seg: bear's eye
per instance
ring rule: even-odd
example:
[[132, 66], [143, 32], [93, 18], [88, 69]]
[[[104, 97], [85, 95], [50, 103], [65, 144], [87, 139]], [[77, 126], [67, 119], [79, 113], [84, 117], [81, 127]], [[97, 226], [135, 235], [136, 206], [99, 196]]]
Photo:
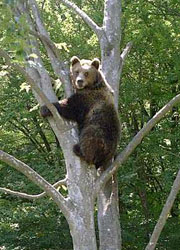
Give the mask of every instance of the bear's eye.
[[75, 71], [75, 75], [78, 75], [79, 73], [79, 71]]
[[87, 72], [84, 73], [85, 77], [88, 77], [89, 73]]

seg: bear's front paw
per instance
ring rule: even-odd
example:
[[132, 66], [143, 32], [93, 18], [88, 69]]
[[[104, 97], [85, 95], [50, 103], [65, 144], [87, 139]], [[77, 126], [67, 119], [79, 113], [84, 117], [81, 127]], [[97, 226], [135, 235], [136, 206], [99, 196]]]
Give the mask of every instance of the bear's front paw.
[[40, 113], [43, 118], [45, 118], [49, 116], [53, 116], [52, 115], [50, 111], [47, 107], [46, 105], [42, 106], [40, 109]]

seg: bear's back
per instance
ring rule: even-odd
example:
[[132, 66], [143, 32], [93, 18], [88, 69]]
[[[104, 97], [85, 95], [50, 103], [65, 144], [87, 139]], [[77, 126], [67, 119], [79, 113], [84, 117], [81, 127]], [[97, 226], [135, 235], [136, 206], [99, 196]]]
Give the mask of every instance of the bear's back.
[[90, 126], [92, 125], [96, 127], [99, 132], [108, 139], [110, 140], [114, 140], [119, 137], [119, 125], [120, 127], [118, 116], [115, 107], [112, 93], [105, 89], [104, 90], [100, 89], [101, 90], [93, 90], [95, 91], [89, 93], [85, 92], [84, 94], [84, 98], [88, 99], [89, 108], [87, 113], [86, 113], [83, 125], [83, 127]]

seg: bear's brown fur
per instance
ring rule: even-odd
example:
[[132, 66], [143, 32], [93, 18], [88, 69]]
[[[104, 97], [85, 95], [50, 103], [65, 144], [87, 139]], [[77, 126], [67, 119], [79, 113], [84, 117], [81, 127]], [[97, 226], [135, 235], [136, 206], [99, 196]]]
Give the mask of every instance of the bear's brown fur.
[[[74, 153], [89, 164], [94, 164], [97, 168], [105, 165], [111, 160], [115, 153], [120, 133], [120, 128], [118, 116], [114, 104], [112, 90], [110, 86], [108, 85], [99, 69], [100, 64], [98, 59], [94, 59], [93, 61], [87, 60], [81, 60], [75, 56], [71, 60], [71, 69], [70, 67], [72, 83], [75, 91], [73, 95], [59, 103], [54, 103], [61, 116], [68, 120], [71, 120], [77, 122], [79, 130], [79, 143], [73, 146]], [[45, 105], [44, 105], [41, 109], [41, 115], [45, 117], [52, 115]]]

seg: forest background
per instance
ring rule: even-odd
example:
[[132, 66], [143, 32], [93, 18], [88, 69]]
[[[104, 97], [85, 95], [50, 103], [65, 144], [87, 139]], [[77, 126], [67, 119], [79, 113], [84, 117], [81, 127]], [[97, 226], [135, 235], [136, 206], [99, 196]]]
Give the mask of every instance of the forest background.
[[[122, 135], [119, 150], [120, 152], [130, 140], [162, 106], [179, 93], [180, 69], [180, 36], [179, 32], [180, 18], [180, 7], [175, 0], [161, 1], [147, 1], [139, 0], [133, 2], [124, 0], [122, 4], [122, 30], [121, 51], [126, 46], [127, 42], [132, 41], [133, 45], [124, 66], [120, 86], [119, 109], [122, 125]], [[133, 154], [118, 172], [119, 192], [119, 205], [121, 220], [123, 246], [124, 250], [144, 249], [165, 202], [179, 168], [180, 150], [179, 140], [180, 136], [179, 119], [179, 110], [178, 105], [159, 123], [143, 141]], [[40, 117], [38, 107], [29, 87], [20, 74], [11, 69], [11, 73], [4, 64], [4, 60], [0, 59], [0, 148], [33, 167], [46, 179], [53, 184], [64, 177], [64, 159], [54, 134], [47, 123]], [[65, 219], [51, 199], [45, 198], [34, 202], [0, 193], [0, 246], [10, 250], [15, 249], [72, 249], [72, 244], [68, 226]], [[72, 12], [57, 1], [39, 1], [42, 17], [52, 39], [60, 50], [64, 60], [68, 62], [74, 54], [82, 58], [88, 58], [101, 57], [97, 38], [85, 23]], [[179, 204], [180, 196], [178, 196], [158, 243], [157, 249], [169, 250], [178, 249], [180, 242], [180, 209]], [[14, 190], [32, 194], [41, 192], [39, 188], [29, 181], [21, 174], [4, 164], [0, 163], [0, 178], [1, 186]], [[6, 44], [6, 48], [17, 40], [19, 44], [14, 43], [14, 48], [18, 62], [24, 59], [23, 51], [24, 45], [22, 33], [14, 33], [15, 28], [9, 20], [8, 9], [0, 8], [1, 23], [0, 30], [1, 45]], [[98, 24], [102, 23], [104, 1], [87, 1], [73, 0], [77, 5], [85, 11]], [[59, 99], [63, 99], [63, 87], [59, 80], [55, 80], [54, 85]], [[51, 71], [50, 64], [42, 48], [43, 61], [50, 73]], [[66, 189], [63, 185], [60, 190], [66, 194]], [[12, 3], [7, 0], [7, 5]]]

